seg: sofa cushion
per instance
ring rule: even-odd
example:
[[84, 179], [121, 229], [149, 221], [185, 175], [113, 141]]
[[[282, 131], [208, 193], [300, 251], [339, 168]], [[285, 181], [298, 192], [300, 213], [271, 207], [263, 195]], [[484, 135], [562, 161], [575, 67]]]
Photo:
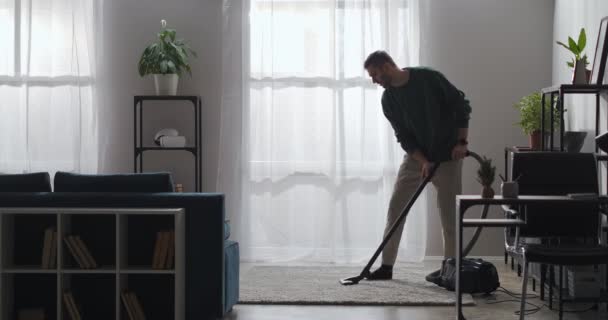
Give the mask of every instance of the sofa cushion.
[[174, 186], [171, 174], [166, 172], [150, 173], [101, 174], [81, 174], [65, 172], [59, 172], [55, 173], [54, 184], [54, 191], [57, 192], [174, 192]]
[[50, 176], [48, 172], [35, 172], [37, 173], [14, 174], [0, 174], [0, 192], [50, 192], [51, 190]]

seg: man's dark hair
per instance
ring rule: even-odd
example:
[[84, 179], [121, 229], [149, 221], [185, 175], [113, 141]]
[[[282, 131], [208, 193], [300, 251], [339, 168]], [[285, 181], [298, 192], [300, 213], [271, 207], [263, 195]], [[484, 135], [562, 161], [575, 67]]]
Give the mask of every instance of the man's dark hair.
[[390, 55], [386, 52], [381, 50], [377, 50], [379, 51], [372, 52], [366, 59], [364, 63], [364, 69], [366, 69], [371, 66], [378, 68], [382, 67], [387, 62], [391, 64], [392, 66], [396, 66], [395, 62], [394, 61]]

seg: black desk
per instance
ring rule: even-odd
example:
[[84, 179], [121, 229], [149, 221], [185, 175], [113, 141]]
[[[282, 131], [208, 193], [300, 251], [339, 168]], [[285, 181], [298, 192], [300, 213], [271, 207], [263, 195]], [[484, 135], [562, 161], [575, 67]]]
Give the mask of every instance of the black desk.
[[463, 233], [463, 227], [475, 227], [479, 226], [486, 227], [500, 227], [524, 225], [525, 221], [518, 219], [464, 219], [464, 214], [470, 207], [478, 205], [525, 205], [542, 203], [545, 204], [549, 203], [554, 204], [569, 202], [607, 204], [608, 200], [608, 196], [601, 196], [595, 199], [573, 199], [566, 196], [535, 196], [529, 195], [516, 198], [502, 198], [502, 196], [498, 196], [488, 199], [482, 198], [477, 195], [456, 195], [456, 209], [457, 213], [456, 220], [456, 286], [455, 290], [456, 296], [456, 319], [460, 320], [465, 318], [462, 313], [462, 295], [460, 285]]

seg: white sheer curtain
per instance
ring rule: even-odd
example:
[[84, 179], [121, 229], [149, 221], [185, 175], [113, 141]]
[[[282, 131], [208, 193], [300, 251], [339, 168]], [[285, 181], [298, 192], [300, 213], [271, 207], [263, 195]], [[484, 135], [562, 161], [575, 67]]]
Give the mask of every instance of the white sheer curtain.
[[[381, 89], [372, 84], [362, 66], [367, 55], [374, 50], [383, 49], [391, 53], [400, 66], [418, 65], [419, 39], [418, 2], [413, 0], [388, 1], [338, 0], [297, 1], [293, 0], [253, 0], [245, 2], [226, 0], [224, 4], [223, 87], [218, 191], [226, 193], [227, 216], [231, 219], [233, 235], [240, 243], [243, 261], [351, 263], [367, 260], [382, 239], [387, 207], [397, 171], [404, 154], [381, 110]], [[419, 260], [424, 256], [426, 244], [426, 200], [424, 194], [409, 216], [399, 255], [400, 260]]]
[[0, 172], [9, 173], [48, 171], [52, 175], [57, 171], [95, 172], [97, 168], [97, 139], [95, 91], [95, 8], [99, 1], [89, 0], [0, 0], [0, 57], [0, 151]]

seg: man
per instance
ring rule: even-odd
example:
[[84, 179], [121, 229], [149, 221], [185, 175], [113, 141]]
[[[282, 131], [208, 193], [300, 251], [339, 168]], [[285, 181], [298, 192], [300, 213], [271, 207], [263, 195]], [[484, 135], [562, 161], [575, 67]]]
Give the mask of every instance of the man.
[[[415, 67], [399, 68], [388, 53], [380, 50], [370, 54], [363, 65], [374, 82], [385, 88], [381, 101], [384, 113], [394, 129], [397, 140], [406, 152], [399, 170], [387, 214], [386, 235], [390, 228], [414, 193], [423, 178], [427, 176], [434, 163], [442, 162], [431, 181], [437, 190], [437, 199], [443, 232], [444, 248], [444, 258], [455, 257], [455, 195], [460, 194], [462, 189], [461, 182], [462, 160], [467, 154], [468, 123], [470, 118], [471, 108], [463, 92], [454, 87], [441, 73], [429, 68]], [[382, 265], [368, 276], [368, 280], [385, 280], [392, 279], [392, 270], [396, 259], [404, 225], [405, 218], [387, 243], [382, 253]], [[427, 276], [428, 281], [439, 275], [439, 270]]]

